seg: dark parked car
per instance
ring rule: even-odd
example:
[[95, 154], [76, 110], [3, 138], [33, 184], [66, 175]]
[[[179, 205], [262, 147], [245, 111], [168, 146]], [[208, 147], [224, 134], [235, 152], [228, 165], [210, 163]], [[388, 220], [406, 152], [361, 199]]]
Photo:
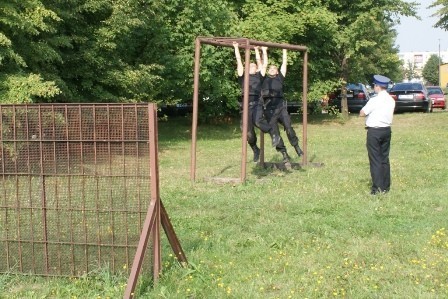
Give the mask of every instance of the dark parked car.
[[158, 112], [159, 116], [167, 115], [168, 116], [186, 116], [187, 114], [191, 114], [193, 110], [193, 107], [191, 103], [178, 103], [176, 104], [169, 104], [171, 105], [163, 104], [161, 105]]
[[396, 102], [395, 108], [395, 112], [408, 112], [417, 111], [428, 112], [432, 112], [432, 102], [428, 96], [428, 92], [426, 88], [423, 83], [417, 82], [410, 82], [408, 83], [397, 83], [390, 89], [389, 93]]
[[432, 108], [439, 108], [446, 109], [445, 96], [442, 90], [439, 86], [427, 86], [426, 88], [428, 92], [428, 94], [432, 102]]
[[[370, 98], [369, 92], [364, 84], [360, 83], [348, 83], [346, 86], [347, 91], [347, 95], [348, 111], [351, 112], [359, 112], [365, 105]], [[336, 106], [341, 112], [341, 102], [342, 98], [341, 91], [340, 89], [330, 94], [328, 104], [330, 106]]]

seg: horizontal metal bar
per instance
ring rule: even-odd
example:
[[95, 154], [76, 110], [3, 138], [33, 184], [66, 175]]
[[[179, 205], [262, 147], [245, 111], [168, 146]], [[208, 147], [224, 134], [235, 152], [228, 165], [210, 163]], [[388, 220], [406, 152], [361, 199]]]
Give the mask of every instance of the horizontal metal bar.
[[155, 105], [155, 103], [136, 103], [132, 104], [126, 103], [110, 103], [106, 104], [96, 103], [81, 103], [83, 104], [75, 103], [46, 103], [48, 104], [42, 103], [32, 103], [30, 104], [1, 104], [2, 107], [25, 107], [27, 108], [32, 107], [36, 107], [36, 110], [40, 105], [41, 109], [43, 107], [49, 107], [53, 106], [58, 107], [65, 107], [63, 106], [72, 107], [79, 107], [83, 108], [90, 107], [94, 107], [98, 108], [107, 107], [147, 107], [150, 105]]
[[[22, 177], [30, 177], [41, 178], [42, 176], [47, 177], [82, 177], [99, 178], [97, 177], [106, 178], [149, 178], [152, 176], [149, 174], [145, 174], [146, 172], [142, 174], [127, 175], [119, 174], [115, 175], [111, 174], [102, 174], [104, 173], [94, 175], [90, 173], [86, 174], [68, 172], [63, 174], [58, 172], [43, 172], [41, 176], [41, 172], [32, 173], [22, 172], [24, 173], [14, 172], [0, 172], [1, 175], [15, 177], [15, 176]], [[103, 165], [106, 163], [100, 163], [96, 165]], [[50, 165], [53, 166], [55, 165]]]
[[248, 41], [250, 49], [254, 46], [264, 46], [272, 48], [276, 48], [293, 50], [300, 51], [306, 51], [309, 49], [305, 46], [301, 45], [295, 45], [284, 43], [279, 43], [259, 41], [245, 38], [216, 38], [198, 37], [201, 43], [219, 46], [229, 47], [233, 47], [233, 42], [236, 40], [241, 47], [246, 47]]
[[[144, 214], [146, 213], [142, 210], [134, 209], [103, 209], [103, 210], [83, 208], [52, 208], [47, 206], [44, 210], [51, 211], [56, 211], [63, 212], [61, 211], [70, 212], [84, 212], [107, 213], [128, 213], [133, 215], [138, 214]], [[11, 208], [15, 210], [18, 209], [25, 211], [34, 210], [39, 210], [41, 211], [43, 209], [41, 205], [37, 206], [25, 206], [10, 205], [12, 206], [5, 205], [7, 206], [4, 205], [0, 206], [1, 209], [5, 209]], [[148, 201], [149, 203], [149, 198]]]
[[94, 142], [101, 143], [142, 143], [147, 144], [150, 142], [146, 139], [91, 139], [40, 139], [36, 138], [26, 139], [2, 139], [0, 135], [0, 141], [3, 142], [12, 142], [10, 143], [19, 142], [28, 142], [33, 143], [37, 142], [37, 143], [41, 142], [48, 143], [90, 143]]
[[112, 243], [99, 243], [77, 242], [65, 242], [49, 241], [45, 242], [45, 241], [34, 240], [20, 239], [22, 240], [12, 239], [5, 239], [0, 241], [8, 241], [6, 242], [17, 244], [17, 243], [24, 244], [22, 243], [29, 244], [38, 244], [59, 245], [67, 245], [85, 247], [85, 246], [100, 247], [113, 247], [125, 249], [126, 248], [136, 248], [138, 244], [132, 245], [116, 243], [110, 244]]

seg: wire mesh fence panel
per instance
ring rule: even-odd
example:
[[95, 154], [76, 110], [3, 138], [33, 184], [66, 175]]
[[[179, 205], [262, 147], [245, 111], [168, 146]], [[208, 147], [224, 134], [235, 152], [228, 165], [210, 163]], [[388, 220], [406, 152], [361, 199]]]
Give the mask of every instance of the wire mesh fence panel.
[[[154, 108], [152, 104], [41, 104], [31, 105], [0, 105], [0, 261], [0, 272], [18, 272], [47, 275], [79, 276], [103, 266], [114, 272], [126, 272], [130, 269], [151, 196], [149, 141], [150, 130], [154, 129], [148, 120], [150, 111]], [[147, 257], [145, 263], [151, 260]]]

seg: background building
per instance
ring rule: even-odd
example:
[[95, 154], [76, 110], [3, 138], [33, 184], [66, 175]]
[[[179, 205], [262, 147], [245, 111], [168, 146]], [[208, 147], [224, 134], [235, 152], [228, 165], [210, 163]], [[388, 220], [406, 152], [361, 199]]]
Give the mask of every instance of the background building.
[[[448, 62], [448, 51], [433, 52], [425, 51], [419, 52], [401, 52], [398, 54], [401, 61], [402, 61], [402, 65], [404, 70], [409, 72], [411, 67], [414, 75], [414, 79], [422, 79], [422, 71], [426, 63], [432, 54], [433, 55], [440, 56], [441, 64], [443, 65]], [[441, 81], [442, 88], [446, 86], [447, 81]], [[441, 80], [444, 75], [441, 69]], [[446, 65], [444, 71], [448, 71]], [[405, 80], [409, 79], [406, 76], [404, 79]], [[448, 74], [445, 74], [445, 77], [448, 76]]]

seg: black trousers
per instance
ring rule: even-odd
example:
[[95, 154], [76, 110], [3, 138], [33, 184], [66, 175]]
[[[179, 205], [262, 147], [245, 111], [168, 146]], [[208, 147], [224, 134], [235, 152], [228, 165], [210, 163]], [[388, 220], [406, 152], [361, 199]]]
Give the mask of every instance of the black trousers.
[[[256, 123], [259, 128], [264, 132], [268, 132], [270, 131], [274, 134], [280, 136], [280, 132], [278, 124], [282, 124], [287, 135], [288, 139], [292, 146], [298, 146], [299, 140], [293, 128], [292, 129], [291, 119], [285, 103], [282, 99], [277, 105], [269, 105], [265, 107], [259, 103], [257, 110], [257, 119]], [[280, 141], [276, 147], [276, 150], [281, 152], [286, 151], [286, 147], [284, 143], [282, 138], [280, 138]]]
[[386, 192], [390, 190], [391, 181], [390, 177], [390, 163], [389, 158], [391, 135], [391, 130], [390, 126], [385, 128], [367, 128], [367, 137], [366, 146], [367, 148], [370, 166], [370, 170], [372, 181], [372, 192]]
[[[249, 103], [248, 116], [247, 135], [247, 139], [248, 143], [251, 147], [251, 148], [255, 147], [257, 142], [257, 138], [255, 130], [255, 125], [257, 112], [258, 100], [256, 101], [250, 101]], [[243, 126], [242, 121], [242, 102], [240, 105], [241, 108], [240, 111], [241, 116], [240, 121], [240, 125], [241, 131]]]

